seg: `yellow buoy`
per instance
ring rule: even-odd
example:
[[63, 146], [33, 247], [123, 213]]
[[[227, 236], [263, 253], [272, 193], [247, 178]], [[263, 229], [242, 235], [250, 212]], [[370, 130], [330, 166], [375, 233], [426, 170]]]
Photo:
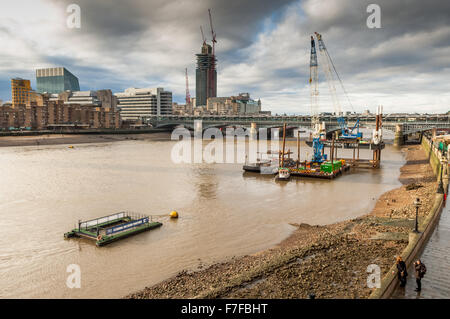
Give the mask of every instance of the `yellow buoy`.
[[70, 149], [73, 149], [75, 147], [73, 146], [69, 146]]
[[170, 218], [175, 219], [177, 219], [179, 217], [178, 212], [174, 211], [173, 210], [170, 214]]

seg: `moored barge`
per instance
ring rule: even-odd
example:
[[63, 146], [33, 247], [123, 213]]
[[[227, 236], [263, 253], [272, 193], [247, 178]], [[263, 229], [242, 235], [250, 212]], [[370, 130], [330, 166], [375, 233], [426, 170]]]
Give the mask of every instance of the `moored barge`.
[[100, 247], [121, 239], [146, 231], [163, 226], [161, 222], [153, 222], [149, 216], [145, 216], [134, 214], [127, 212], [118, 213], [86, 221], [78, 221], [78, 227], [69, 232], [64, 234], [65, 239], [74, 237], [85, 238], [93, 241]]

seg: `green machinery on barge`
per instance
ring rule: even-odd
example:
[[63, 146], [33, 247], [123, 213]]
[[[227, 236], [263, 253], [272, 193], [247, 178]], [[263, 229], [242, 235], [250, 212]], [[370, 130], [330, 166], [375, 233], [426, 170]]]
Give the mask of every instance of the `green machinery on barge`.
[[73, 237], [84, 238], [95, 241], [96, 245], [100, 247], [121, 239], [146, 231], [163, 226], [161, 222], [153, 222], [149, 216], [138, 215], [127, 212], [121, 212], [115, 214], [98, 218], [91, 220], [78, 222], [78, 227], [64, 234], [64, 238], [71, 238]]

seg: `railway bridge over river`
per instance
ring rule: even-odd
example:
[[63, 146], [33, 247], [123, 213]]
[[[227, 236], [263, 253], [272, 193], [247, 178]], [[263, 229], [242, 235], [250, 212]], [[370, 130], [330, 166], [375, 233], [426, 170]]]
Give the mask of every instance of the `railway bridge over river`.
[[[178, 126], [183, 126], [189, 129], [195, 130], [194, 121], [201, 121], [203, 130], [212, 127], [223, 128], [231, 126], [240, 127], [267, 128], [273, 128], [282, 127], [285, 122], [291, 128], [302, 128], [311, 129], [311, 116], [289, 116], [247, 115], [235, 115], [231, 116], [211, 115], [194, 116], [190, 115], [182, 116], [170, 115], [154, 116], [144, 118], [144, 122], [156, 128], [174, 128]], [[383, 116], [383, 128], [395, 132], [397, 138], [404, 139], [409, 135], [429, 130], [434, 128], [439, 129], [450, 129], [450, 115], [420, 115], [416, 114], [406, 115], [394, 115], [388, 114]], [[344, 117], [350, 127], [354, 126], [358, 118], [359, 118], [361, 128], [375, 128], [376, 115], [367, 115], [361, 116], [349, 115]], [[330, 115], [325, 116], [320, 116], [320, 122], [324, 122], [327, 132], [331, 132], [336, 130], [340, 127], [336, 116]]]

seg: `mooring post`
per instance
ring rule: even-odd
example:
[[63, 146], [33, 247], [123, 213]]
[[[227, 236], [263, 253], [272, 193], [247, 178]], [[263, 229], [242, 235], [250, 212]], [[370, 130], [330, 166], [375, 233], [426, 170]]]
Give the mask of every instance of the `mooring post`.
[[331, 145], [332, 149], [331, 156], [332, 172], [333, 176], [334, 174], [334, 143], [335, 139], [334, 132], [332, 138], [332, 143]]
[[298, 154], [297, 159], [297, 169], [299, 168], [300, 162], [300, 130], [298, 130], [297, 133], [297, 150]]
[[[376, 132], [379, 132], [380, 140], [378, 144], [374, 146], [376, 147], [375, 148], [373, 152], [373, 166], [374, 168], [378, 168], [380, 167], [381, 155], [381, 146], [382, 140], [381, 142], [382, 122], [382, 116], [381, 107], [376, 117]], [[400, 124], [396, 126], [396, 131], [395, 136], [394, 145], [400, 146], [403, 140], [403, 126]]]
[[355, 166], [355, 149], [353, 146], [353, 156], [352, 163], [353, 161], [353, 166]]
[[360, 156], [360, 144], [358, 140], [357, 145], [357, 159], [359, 162]]
[[258, 138], [257, 123], [253, 122], [251, 123], [250, 132], [250, 139], [253, 140], [257, 140]]
[[[335, 156], [333, 157], [338, 158], [338, 147], [333, 147], [335, 151]], [[338, 139], [338, 137], [335, 133], [333, 141]]]
[[[394, 138], [394, 146], [401, 146], [403, 143], [403, 124], [397, 124], [396, 126], [396, 130]], [[377, 121], [377, 127], [378, 125], [378, 119]]]
[[284, 167], [284, 162], [285, 150], [285, 146], [286, 130], [286, 123], [284, 123], [283, 128], [283, 137], [282, 154], [281, 163], [281, 167]]

